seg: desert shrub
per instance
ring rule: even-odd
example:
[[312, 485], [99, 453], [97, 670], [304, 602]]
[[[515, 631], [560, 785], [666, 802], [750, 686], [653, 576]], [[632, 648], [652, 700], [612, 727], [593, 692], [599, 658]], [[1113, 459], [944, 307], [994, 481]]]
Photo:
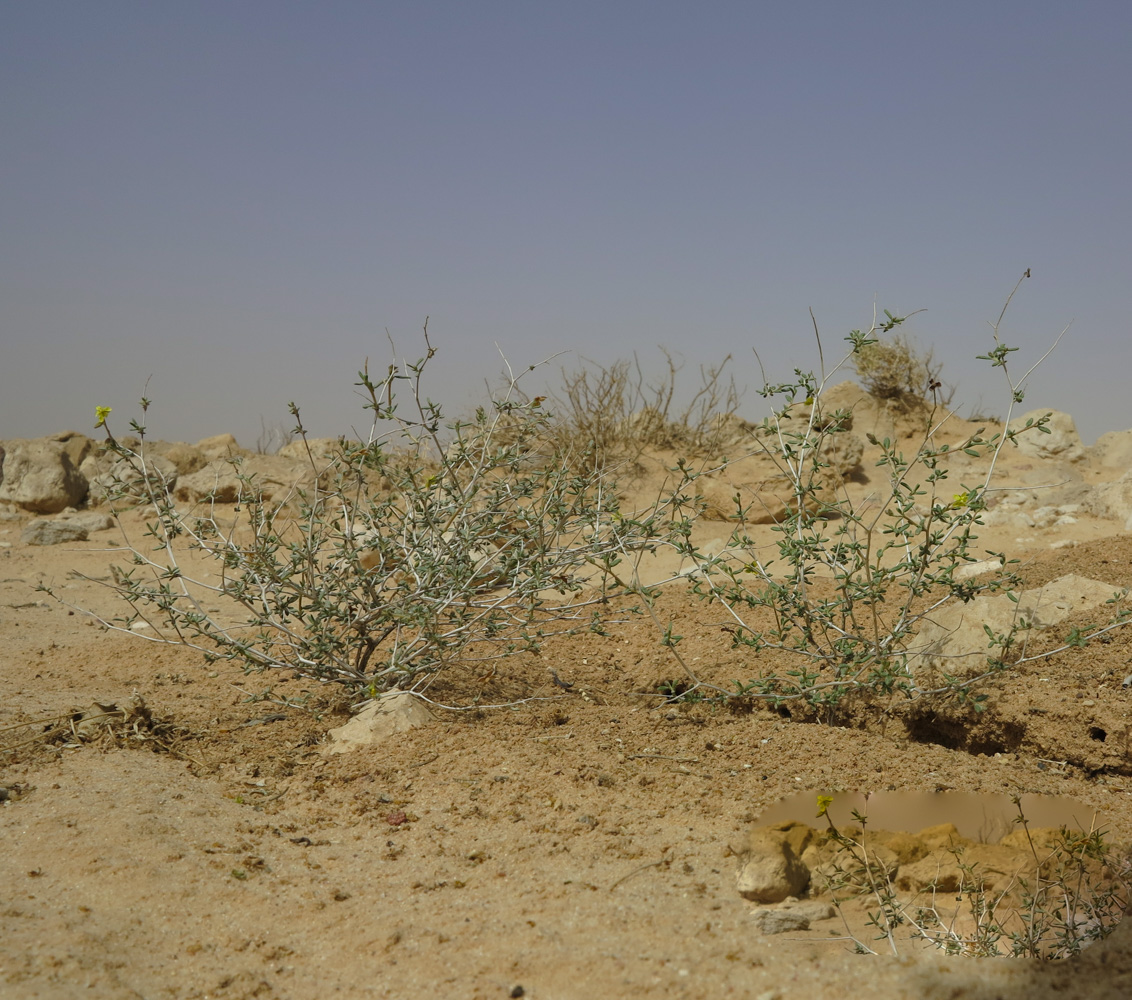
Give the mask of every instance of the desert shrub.
[[675, 449], [691, 454], [710, 452], [718, 447], [721, 429], [738, 408], [742, 395], [728, 369], [732, 359], [730, 355], [717, 365], [699, 367], [699, 385], [684, 405], [676, 403], [681, 397], [678, 384], [685, 363], [663, 348], [666, 370], [660, 377], [646, 378], [636, 355], [604, 366], [585, 359], [576, 369], [561, 371], [561, 386], [552, 392], [550, 405], [557, 416], [554, 432], [561, 445], [569, 445], [578, 460], [593, 468], [631, 467], [646, 449]]
[[551, 405], [560, 418], [556, 428], [563, 441], [571, 440], [588, 465], [601, 467], [627, 459], [634, 460], [640, 455], [640, 448], [626, 449], [621, 428], [643, 396], [643, 377], [633, 371], [633, 363], [625, 358], [606, 367], [586, 360], [575, 370], [561, 372], [562, 389], [552, 396]]
[[[974, 957], [1023, 957], [1047, 961], [1074, 957], [1091, 944], [1110, 935], [1129, 909], [1132, 868], [1126, 852], [1115, 847], [1100, 829], [1079, 830], [1061, 829], [1052, 843], [1040, 848], [1031, 836], [1020, 798], [1015, 796], [1016, 825], [1025, 831], [1032, 862], [1001, 885], [1003, 872], [993, 873], [968, 860], [961, 844], [950, 849], [959, 873], [958, 887], [933, 885], [910, 895], [897, 890], [890, 865], [880, 858], [869, 838], [867, 817], [854, 810], [855, 829], [838, 830], [827, 812], [832, 797], [818, 797], [819, 816], [826, 816], [831, 840], [841, 848], [830, 863], [818, 869], [822, 882], [844, 919], [844, 904], [853, 897], [870, 897], [876, 908], [869, 912], [868, 922], [891, 955], [899, 955], [903, 945], [920, 940], [947, 954]], [[877, 954], [869, 943], [849, 933], [857, 953]]]
[[[439, 405], [426, 399], [421, 384], [432, 350], [408, 366], [391, 364], [381, 380], [360, 371], [358, 383], [373, 419], [368, 439], [341, 443], [333, 456], [313, 464], [308, 479], [269, 499], [264, 485], [234, 457], [230, 463], [240, 485], [233, 523], [212, 498], [188, 510], [176, 502], [164, 479], [150, 474], [144, 424], [135, 421], [136, 447], [107, 436], [124, 472], [111, 498], [114, 511], [140, 503], [150, 516], [145, 541], [128, 539], [129, 565], [116, 567], [108, 584], [124, 602], [125, 613], [102, 623], [153, 641], [179, 643], [199, 649], [208, 660], [234, 660], [249, 669], [281, 668], [372, 695], [395, 686], [420, 689], [452, 663], [478, 663], [539, 646], [550, 635], [601, 628], [631, 608], [631, 589], [617, 581], [615, 566], [657, 543], [657, 512], [636, 517], [620, 509], [615, 484], [554, 447], [547, 411], [519, 391], [516, 377], [469, 421], [446, 421]], [[297, 406], [291, 404], [297, 438], [307, 439]]]
[[[721, 551], [700, 549], [693, 528], [705, 505], [696, 490], [710, 463], [678, 458], [672, 487], [644, 511], [623, 511], [612, 472], [626, 436], [598, 440], [604, 423], [582, 424], [586, 415], [618, 416], [640, 401], [625, 365], [566, 382], [567, 414], [555, 420], [544, 396], [527, 396], [515, 375], [469, 419], [449, 420], [421, 388], [433, 349], [412, 365], [391, 364], [380, 380], [362, 370], [358, 382], [373, 420], [368, 437], [310, 456], [310, 475], [283, 493], [246, 472], [242, 458], [229, 461], [238, 484], [235, 508], [221, 508], [215, 495], [189, 508], [179, 506], [148, 448], [144, 423], [132, 422], [133, 438], [107, 437], [119, 479], [105, 487], [115, 511], [138, 503], [150, 514], [145, 540], [127, 537], [126, 559], [107, 582], [126, 605], [119, 617], [95, 616], [106, 625], [151, 641], [181, 643], [252, 669], [284, 669], [374, 695], [395, 686], [421, 690], [452, 664], [474, 664], [537, 648], [551, 635], [604, 628], [635, 610], [654, 616], [666, 647], [685, 670], [681, 698], [736, 697], [795, 707], [829, 721], [877, 700], [953, 697], [984, 708], [983, 682], [1018, 660], [1025, 620], [990, 638], [994, 653], [974, 676], [917, 675], [912, 666], [918, 627], [945, 604], [1011, 588], [1017, 583], [1004, 554], [994, 553], [1001, 571], [965, 579], [1001, 449], [1020, 434], [1048, 432], [1042, 418], [1011, 429], [1012, 408], [1024, 395], [1007, 371], [1010, 352], [995, 329], [994, 346], [983, 359], [1006, 374], [1010, 402], [1000, 427], [989, 435], [982, 428], [954, 447], [938, 443], [930, 421], [911, 456], [889, 439], [877, 440], [885, 480], [872, 505], [853, 507], [832, 464], [849, 415], [824, 405], [824, 391], [837, 372], [904, 321], [893, 316], [847, 337], [850, 350], [836, 367], [762, 387], [775, 409], [758, 427], [743, 426], [740, 439], [775, 465], [782, 504], [771, 553], [760, 547], [747, 529], [766, 515], [764, 498], [735, 496], [734, 528]], [[634, 562], [662, 545], [676, 548], [688, 567], [676, 576], [721, 617], [705, 625], [728, 633], [760, 672], [725, 689], [702, 682], [682, 659], [679, 636], [655, 618], [655, 585], [640, 586]], [[652, 388], [659, 428], [681, 428], [704, 447], [727, 424], [711, 419], [719, 401], [735, 402], [719, 367], [704, 370], [702, 392], [670, 421], [676, 367], [670, 363], [669, 377]], [[949, 458], [958, 451], [990, 461], [981, 481], [950, 483]], [[1124, 610], [1110, 624], [1070, 637], [1074, 646], [1129, 619]], [[297, 406], [292, 404], [296, 437], [308, 441]]]
[[[855, 348], [852, 363], [862, 387], [875, 398], [900, 411], [909, 412], [923, 407], [930, 398], [948, 405], [954, 394], [954, 388], [948, 385], [941, 400], [940, 394], [944, 387], [940, 379], [942, 366], [936, 362], [932, 351], [923, 352], [917, 348], [906, 334], [897, 333], [886, 339], [876, 338]], [[885, 333], [891, 332], [908, 318], [894, 316], [885, 310], [886, 321], [880, 325]]]
[[[718, 695], [761, 699], [779, 708], [794, 703], [802, 713], [832, 721], [866, 702], [948, 696], [985, 708], [984, 681], [1016, 661], [1027, 622], [1021, 616], [1007, 632], [989, 636], [995, 652], [978, 675], [932, 678], [915, 673], [912, 664], [918, 627], [947, 604], [1014, 588], [1018, 581], [1005, 554], [991, 552], [1001, 569], [968, 579], [959, 571], [986, 556], [975, 553], [981, 516], [993, 489], [995, 463], [1000, 450], [1021, 433], [1049, 433], [1044, 419], [1028, 420], [1024, 428], [1009, 428], [1013, 406], [1024, 397], [1019, 383], [1010, 380], [1007, 358], [1015, 349], [1002, 344], [995, 325], [995, 345], [982, 359], [1005, 372], [1010, 404], [999, 428], [990, 434], [981, 429], [955, 446], [936, 442], [937, 428], [930, 423], [910, 456], [888, 438], [867, 437], [882, 452], [878, 470], [884, 478], [871, 504], [853, 506], [828, 460], [851, 416], [823, 406], [823, 393], [835, 374], [878, 343], [904, 320], [887, 314], [887, 319], [848, 336], [849, 352], [830, 372], [796, 372], [792, 382], [765, 385], [761, 394], [774, 405], [755, 438], [755, 446], [778, 470], [778, 499], [782, 501], [773, 546], [761, 549], [749, 531], [750, 524], [766, 522], [767, 499], [735, 494], [731, 534], [721, 552], [703, 551], [694, 543], [691, 527], [703, 504], [696, 491], [704, 471], [684, 463], [673, 506], [685, 520], [676, 546], [692, 568], [687, 577], [693, 593], [721, 613], [704, 624], [729, 633], [734, 648], [746, 650], [762, 672], [729, 690], [704, 684]], [[989, 462], [980, 481], [952, 483], [949, 459], [958, 452]], [[666, 630], [663, 641], [693, 678], [679, 651], [679, 639]]]
[[899, 401], [909, 397], [921, 398], [925, 394], [928, 381], [928, 370], [926, 361], [913, 347], [906, 336], [898, 334], [887, 341], [878, 340], [862, 345], [855, 353], [853, 363], [862, 386], [877, 399]]
[[292, 440], [293, 431], [281, 423], [273, 423], [269, 426], [261, 415], [260, 419], [261, 431], [257, 438], [254, 450], [257, 454], [264, 455], [275, 454]]

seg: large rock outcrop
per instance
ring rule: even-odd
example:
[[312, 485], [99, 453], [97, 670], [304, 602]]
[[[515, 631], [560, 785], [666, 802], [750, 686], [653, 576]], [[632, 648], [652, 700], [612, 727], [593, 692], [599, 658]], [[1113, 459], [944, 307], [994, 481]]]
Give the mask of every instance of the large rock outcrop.
[[1085, 495], [1083, 506], [1086, 511], [1095, 515], [1115, 520], [1121, 523], [1126, 531], [1132, 531], [1132, 468], [1117, 480], [1098, 484]]
[[81, 474], [71, 454], [69, 434], [66, 440], [41, 439], [8, 441], [0, 477], [0, 501], [14, 504], [30, 512], [40, 514], [53, 514], [78, 505], [85, 499], [89, 486], [87, 479]]
[[[1061, 411], [1041, 409], [1031, 411], [1010, 421], [1009, 429], [1020, 432], [1016, 440], [1018, 449], [1022, 454], [1039, 459], [1076, 462], [1086, 458], [1087, 454], [1077, 430], [1072, 416]], [[1024, 429], [1028, 420], [1035, 423], [1048, 415], [1049, 419], [1043, 430]]]
[[1118, 431], [1111, 431], [1101, 435], [1092, 447], [1088, 449], [1089, 458], [1094, 462], [1100, 465], [1125, 470], [1132, 470], [1132, 429]]

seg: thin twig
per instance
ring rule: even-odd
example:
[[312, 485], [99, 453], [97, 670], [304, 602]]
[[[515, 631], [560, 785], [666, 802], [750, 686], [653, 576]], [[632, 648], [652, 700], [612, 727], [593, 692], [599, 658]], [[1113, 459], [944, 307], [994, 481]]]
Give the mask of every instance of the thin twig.
[[619, 886], [636, 875], [651, 868], [660, 867], [669, 863], [669, 859], [665, 858], [655, 862], [645, 864], [640, 866], [618, 880], [610, 886], [609, 891], [611, 892]]

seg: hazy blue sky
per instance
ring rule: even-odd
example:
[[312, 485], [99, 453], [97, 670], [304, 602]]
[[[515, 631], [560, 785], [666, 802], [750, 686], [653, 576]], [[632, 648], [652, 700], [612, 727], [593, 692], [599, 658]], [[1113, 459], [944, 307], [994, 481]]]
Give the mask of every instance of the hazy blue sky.
[[927, 309], [910, 327], [959, 385], [957, 400], [1003, 411], [1002, 384], [971, 359], [989, 347], [989, 324], [1023, 270], [1033, 268], [1003, 328], [1022, 370], [1072, 321], [1060, 351], [1035, 375], [1026, 404], [1070, 410], [1085, 438], [1132, 426], [1132, 335], [1132, 4], [1125, 2], [772, 3], [555, 2], [8, 2], [0, 15], [0, 438], [91, 428], [95, 404], [112, 405], [122, 429], [148, 379], [153, 436], [188, 439], [229, 430], [253, 446], [261, 422], [288, 424], [286, 401], [298, 400], [313, 434], [332, 435], [365, 423], [351, 384], [366, 355], [379, 370], [389, 363], [388, 330], [404, 355], [417, 356], [425, 316], [439, 353], [429, 391], [459, 411], [500, 368], [495, 343], [519, 367], [565, 349], [603, 361], [665, 345], [697, 365], [735, 354], [740, 378], [759, 381], [752, 345], [776, 377], [816, 363], [808, 308], [815, 309], [829, 356], [874, 308]]

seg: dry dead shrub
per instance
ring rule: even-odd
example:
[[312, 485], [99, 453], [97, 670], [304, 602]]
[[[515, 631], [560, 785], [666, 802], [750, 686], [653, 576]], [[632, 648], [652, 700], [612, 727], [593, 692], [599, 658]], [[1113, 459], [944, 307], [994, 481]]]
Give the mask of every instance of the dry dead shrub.
[[[14, 735], [15, 741], [0, 745], [0, 753], [8, 754], [32, 745], [72, 748], [86, 743], [105, 747], [146, 746], [157, 752], [167, 752], [186, 760], [190, 759], [178, 748], [191, 732], [168, 717], [159, 717], [149, 708], [142, 697], [135, 692], [124, 704], [93, 702], [88, 707], [59, 715], [6, 727], [1, 732]], [[31, 736], [26, 733], [19, 730], [32, 730]]]
[[555, 430], [560, 443], [580, 457], [588, 468], [634, 465], [645, 449], [665, 449], [697, 454], [712, 453], [733, 433], [734, 416], [742, 395], [728, 369], [732, 359], [729, 355], [716, 365], [700, 365], [700, 384], [686, 405], [677, 406], [679, 376], [686, 363], [662, 347], [667, 369], [662, 375], [649, 379], [644, 375], [637, 355], [603, 366], [585, 358], [576, 370], [562, 370], [560, 390], [552, 394], [551, 405], [557, 417]]

